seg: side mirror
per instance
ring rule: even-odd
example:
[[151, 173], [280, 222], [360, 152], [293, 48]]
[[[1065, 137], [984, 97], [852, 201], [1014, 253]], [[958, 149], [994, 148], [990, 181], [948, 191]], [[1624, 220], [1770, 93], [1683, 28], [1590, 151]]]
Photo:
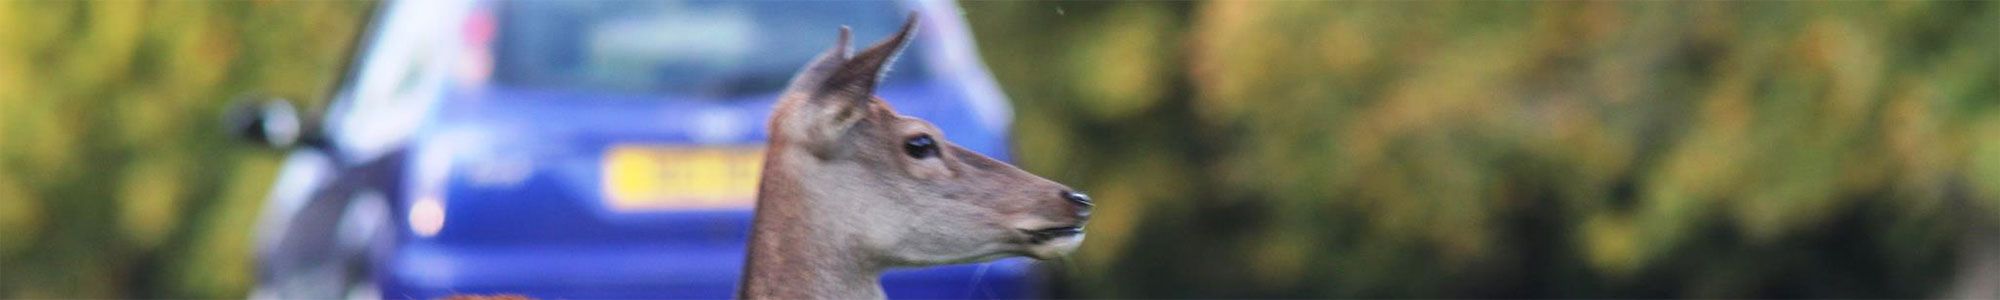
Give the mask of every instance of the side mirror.
[[226, 129], [231, 134], [246, 141], [263, 144], [276, 149], [290, 148], [300, 141], [306, 130], [294, 105], [282, 98], [245, 97], [231, 104], [224, 116]]

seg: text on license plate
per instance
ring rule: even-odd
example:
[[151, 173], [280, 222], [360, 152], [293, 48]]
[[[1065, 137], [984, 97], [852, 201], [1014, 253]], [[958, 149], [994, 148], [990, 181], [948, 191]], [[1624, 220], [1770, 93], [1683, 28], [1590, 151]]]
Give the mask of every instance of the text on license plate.
[[747, 208], [753, 205], [762, 163], [762, 146], [701, 147], [651, 145], [616, 145], [606, 152], [603, 161], [603, 197], [612, 210], [626, 212], [701, 209]]

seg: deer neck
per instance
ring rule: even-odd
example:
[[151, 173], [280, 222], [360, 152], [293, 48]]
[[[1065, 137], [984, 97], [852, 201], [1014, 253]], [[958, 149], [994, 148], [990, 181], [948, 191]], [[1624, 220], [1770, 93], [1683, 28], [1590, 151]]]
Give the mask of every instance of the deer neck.
[[858, 236], [851, 232], [844, 232], [842, 221], [828, 214], [823, 204], [838, 199], [822, 199], [830, 196], [808, 184], [810, 171], [787, 167], [795, 160], [812, 158], [788, 157], [776, 146], [768, 154], [758, 194], [745, 271], [738, 297], [745, 299], [878, 299], [885, 298], [879, 282], [880, 275], [886, 267], [872, 259], [862, 248]]

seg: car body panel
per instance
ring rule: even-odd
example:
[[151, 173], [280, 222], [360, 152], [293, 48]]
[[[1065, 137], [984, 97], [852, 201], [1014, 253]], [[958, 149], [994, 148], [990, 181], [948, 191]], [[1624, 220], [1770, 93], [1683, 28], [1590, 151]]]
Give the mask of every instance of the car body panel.
[[[379, 225], [358, 226], [369, 232], [344, 239], [366, 242], [359, 269], [374, 280], [356, 285], [376, 289], [385, 298], [433, 298], [452, 294], [511, 293], [541, 298], [730, 298], [740, 274], [751, 214], [747, 203], [697, 208], [635, 210], [612, 207], [606, 198], [606, 154], [621, 147], [758, 151], [766, 140], [764, 125], [778, 91], [714, 98], [607, 91], [514, 87], [456, 74], [469, 46], [460, 43], [458, 24], [476, 20], [491, 1], [386, 1], [349, 77], [338, 92], [325, 124], [330, 149], [300, 149], [324, 152], [331, 163], [287, 163], [286, 172], [331, 173], [304, 201], [296, 191], [273, 191], [273, 200], [314, 202], [273, 205], [314, 212], [267, 212], [266, 227], [300, 228], [260, 234], [260, 258], [268, 265], [346, 265], [317, 258], [280, 258], [286, 240], [338, 239], [340, 229], [304, 228], [349, 226], [356, 217], [327, 209], [375, 201], [386, 208]], [[1007, 160], [1006, 125], [1012, 114], [978, 61], [955, 7], [947, 2], [911, 1], [907, 7], [923, 13], [922, 50], [903, 58], [921, 60], [927, 69], [880, 87], [878, 94], [903, 113], [932, 121], [962, 147]], [[989, 263], [893, 270], [884, 276], [885, 292], [895, 298], [1020, 298], [1034, 296], [1033, 266], [1026, 259], [1008, 259]], [[300, 215], [340, 218], [342, 224], [302, 226], [285, 223]], [[315, 297], [322, 294], [268, 293], [260, 283], [259, 294], [280, 298]], [[290, 270], [265, 267], [260, 278], [285, 277]]]

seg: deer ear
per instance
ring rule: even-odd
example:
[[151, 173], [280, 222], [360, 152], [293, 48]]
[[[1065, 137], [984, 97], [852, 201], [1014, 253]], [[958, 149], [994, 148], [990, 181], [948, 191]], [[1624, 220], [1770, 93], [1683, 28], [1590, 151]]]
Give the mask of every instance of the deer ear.
[[791, 140], [802, 141], [820, 155], [827, 155], [839, 150], [838, 139], [853, 125], [867, 117], [874, 90], [886, 69], [905, 46], [914, 30], [916, 16], [912, 14], [897, 34], [850, 57], [846, 54], [851, 32], [844, 26], [836, 47], [820, 55], [794, 78], [780, 106], [787, 111], [782, 119], [775, 120], [774, 126], [781, 126]]
[[788, 87], [792, 91], [815, 91], [832, 74], [848, 60], [850, 50], [851, 30], [846, 26], [841, 26], [835, 46], [817, 56], [810, 62], [793, 78]]
[[866, 100], [870, 99], [874, 90], [890, 65], [907, 45], [910, 36], [914, 33], [917, 17], [914, 13], [909, 15], [901, 28], [896, 34], [885, 40], [875, 44], [848, 59], [832, 72], [819, 87], [820, 93], [844, 96], [835, 98], [844, 98]]

